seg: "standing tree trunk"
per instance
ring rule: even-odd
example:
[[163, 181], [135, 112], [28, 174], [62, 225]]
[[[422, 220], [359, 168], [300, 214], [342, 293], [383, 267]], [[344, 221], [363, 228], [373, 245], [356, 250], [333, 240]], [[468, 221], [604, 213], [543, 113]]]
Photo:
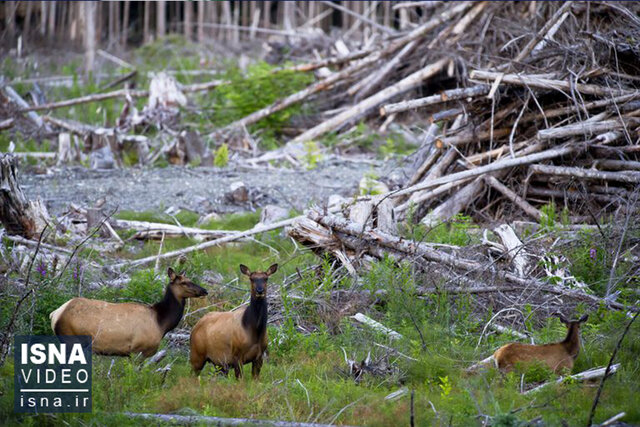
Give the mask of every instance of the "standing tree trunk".
[[205, 39], [204, 25], [205, 15], [205, 7], [206, 1], [198, 1], [197, 6], [197, 38], [199, 43], [203, 43]]
[[87, 76], [94, 71], [96, 48], [96, 24], [97, 2], [88, 2], [83, 3], [84, 9], [84, 21], [85, 25], [84, 28], [85, 68], [85, 75]]
[[48, 29], [48, 32], [51, 38], [55, 36], [55, 30], [56, 8], [56, 1], [54, 1], [49, 3]]
[[27, 41], [31, 31], [31, 21], [33, 13], [33, 2], [27, 2], [27, 4], [23, 29], [23, 42], [25, 45]]
[[46, 35], [47, 14], [47, 6], [49, 2], [45, 1], [41, 1], [40, 23], [40, 29], [39, 29], [42, 36]]
[[125, 1], [123, 9], [123, 18], [121, 36], [121, 45], [126, 48], [128, 39], [128, 31], [130, 15], [130, 1]]
[[[143, 24], [143, 43], [149, 43], [151, 39], [150, 31], [150, 27], [151, 3], [150, 1], [144, 1]], [[159, 5], [158, 10], [159, 12]]]
[[264, 10], [262, 11], [264, 12], [263, 19], [263, 28], [268, 29], [270, 28], [271, 8], [271, 1], [267, 0], [267, 1], [262, 2]]
[[184, 35], [187, 41], [192, 41], [193, 37], [193, 1], [187, 1], [183, 3], [184, 7]]
[[28, 239], [37, 238], [38, 233], [42, 231], [49, 218], [44, 204], [39, 200], [35, 202], [30, 202], [23, 193], [18, 183], [17, 176], [17, 160], [12, 154], [5, 154], [0, 157], [0, 220], [9, 235], [18, 235]]
[[[156, 39], [165, 36], [166, 32], [166, 0], [162, 0], [157, 2], [156, 26]], [[146, 3], [151, 3], [150, 1]]]

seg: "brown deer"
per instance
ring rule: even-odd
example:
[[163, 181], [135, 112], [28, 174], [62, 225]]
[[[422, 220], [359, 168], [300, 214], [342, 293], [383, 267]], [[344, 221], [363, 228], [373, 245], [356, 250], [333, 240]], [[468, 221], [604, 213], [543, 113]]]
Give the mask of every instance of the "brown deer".
[[234, 369], [236, 378], [242, 377], [242, 368], [244, 364], [252, 363], [252, 375], [254, 379], [258, 379], [263, 362], [263, 354], [267, 348], [268, 341], [267, 332], [267, 306], [266, 295], [268, 278], [277, 271], [278, 265], [273, 263], [266, 272], [258, 271], [252, 272], [244, 265], [240, 265], [240, 271], [249, 277], [251, 285], [251, 293], [250, 304], [243, 309], [231, 312], [211, 312], [200, 319], [193, 329], [190, 340], [190, 362], [195, 373], [199, 374], [207, 361], [220, 368], [227, 375], [229, 366]]
[[176, 327], [182, 318], [186, 299], [208, 295], [207, 291], [189, 280], [183, 273], [177, 274], [169, 267], [168, 272], [169, 282], [162, 300], [152, 306], [138, 303], [113, 303], [83, 298], [73, 298], [61, 306], [50, 314], [51, 326], [56, 335], [89, 335], [93, 337], [92, 348], [94, 353], [106, 355], [123, 356], [140, 353], [146, 358], [156, 352], [164, 335]]
[[561, 315], [558, 315], [560, 321], [566, 325], [568, 329], [568, 333], [563, 341], [555, 343], [540, 345], [535, 345], [519, 343], [510, 343], [503, 346], [496, 350], [493, 355], [475, 364], [467, 369], [468, 374], [474, 372], [481, 368], [493, 365], [502, 371], [507, 372], [512, 370], [517, 363], [528, 364], [538, 361], [546, 365], [557, 374], [566, 369], [570, 371], [573, 367], [574, 362], [579, 353], [580, 347], [580, 325], [588, 320], [588, 315], [583, 315], [578, 321], [569, 321]]

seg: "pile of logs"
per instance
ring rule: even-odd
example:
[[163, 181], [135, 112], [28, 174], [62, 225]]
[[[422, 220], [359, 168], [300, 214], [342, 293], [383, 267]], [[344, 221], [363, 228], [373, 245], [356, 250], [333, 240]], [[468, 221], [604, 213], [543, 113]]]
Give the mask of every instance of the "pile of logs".
[[[91, 152], [91, 163], [95, 168], [121, 166], [120, 152], [127, 147], [135, 147], [140, 164], [151, 164], [164, 154], [171, 163], [212, 165], [211, 147], [233, 138], [252, 139], [247, 130], [251, 125], [290, 106], [308, 101], [322, 110], [304, 122], [312, 124], [275, 152], [257, 153], [256, 149], [239, 151], [253, 165], [285, 159], [296, 166], [295, 158], [305, 155], [305, 142], [318, 141], [329, 132], [344, 130], [361, 119], [386, 130], [390, 125], [410, 127], [419, 146], [415, 153], [385, 177], [396, 221], [409, 217], [430, 226], [467, 210], [484, 220], [521, 214], [538, 222], [543, 217], [542, 206], [555, 202], [560, 212], [564, 207], [575, 222], [593, 222], [607, 212], [633, 212], [640, 180], [638, 129], [640, 122], [640, 92], [637, 88], [637, 47], [629, 42], [640, 28], [637, 16], [640, 6], [633, 4], [567, 2], [561, 3], [525, 2], [506, 4], [467, 1], [415, 4], [423, 13], [420, 24], [379, 37], [365, 38], [358, 47], [340, 39], [335, 43], [335, 56], [283, 68], [300, 72], [316, 72], [317, 82], [205, 136], [185, 132], [176, 116], [179, 106], [186, 104], [186, 93], [213, 90], [224, 81], [214, 81], [181, 87], [164, 72], [153, 77], [149, 90], [122, 90], [30, 107], [8, 85], [3, 92], [33, 124], [61, 130], [58, 140], [58, 163], [84, 156], [77, 151]], [[112, 129], [78, 124], [36, 112], [120, 97], [125, 101], [119, 121]], [[163, 136], [153, 140], [137, 133], [153, 125]], [[142, 112], [136, 111], [131, 99], [149, 96], [149, 102]], [[430, 122], [415, 134], [415, 123]], [[13, 126], [9, 118], [1, 126]]]

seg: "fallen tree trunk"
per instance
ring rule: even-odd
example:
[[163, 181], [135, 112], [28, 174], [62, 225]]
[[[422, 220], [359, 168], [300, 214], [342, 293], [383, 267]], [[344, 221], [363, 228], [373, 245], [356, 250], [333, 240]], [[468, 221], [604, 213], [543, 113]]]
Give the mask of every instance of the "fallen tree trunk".
[[[541, 389], [553, 384], [562, 384], [565, 380], [582, 381], [590, 381], [596, 379], [602, 378], [605, 374], [606, 368], [602, 367], [600, 368], [594, 368], [566, 377], [560, 377], [554, 381], [544, 383], [536, 387], [525, 392], [524, 394], [534, 393]], [[614, 373], [622, 366], [618, 363], [613, 365], [612, 365], [609, 371], [610, 375]]]
[[387, 104], [380, 108], [380, 115], [384, 116], [413, 109], [429, 106], [454, 100], [456, 100], [484, 95], [488, 93], [491, 88], [487, 85], [479, 85], [467, 88], [453, 89], [444, 91], [440, 94], [391, 104]]
[[510, 168], [529, 164], [562, 156], [568, 154], [580, 151], [583, 149], [579, 144], [568, 143], [559, 147], [555, 147], [544, 151], [515, 158], [509, 158], [497, 161], [490, 164], [472, 169], [451, 174], [427, 182], [423, 182], [410, 187], [383, 195], [390, 197], [398, 197], [452, 182], [459, 181], [463, 179], [475, 177], [485, 174]]
[[163, 235], [166, 237], [173, 237], [186, 236], [201, 240], [207, 240], [235, 234], [238, 232], [223, 230], [209, 230], [197, 228], [179, 226], [170, 224], [156, 223], [141, 221], [111, 219], [110, 223], [116, 228], [138, 231], [132, 238], [141, 239], [161, 239]]
[[539, 139], [556, 139], [579, 135], [591, 136], [602, 133], [624, 128], [629, 125], [623, 121], [615, 119], [592, 122], [585, 122], [575, 123], [565, 126], [554, 128], [540, 130], [537, 135]]
[[518, 195], [513, 191], [509, 188], [503, 184], [496, 178], [491, 175], [487, 175], [483, 177], [485, 181], [489, 186], [503, 194], [505, 197], [519, 207], [526, 213], [535, 219], [539, 221], [542, 217], [542, 213], [537, 209], [530, 204], [523, 198]]
[[447, 58], [443, 58], [410, 75], [396, 83], [367, 98], [354, 106], [322, 123], [306, 131], [292, 140], [291, 143], [297, 143], [309, 141], [336, 129], [347, 122], [359, 117], [386, 100], [415, 87], [420, 84], [425, 80], [435, 75], [441, 71], [450, 60]]
[[[332, 245], [338, 247], [349, 243], [354, 250], [361, 254], [370, 249], [372, 254], [379, 256], [386, 251], [412, 259], [421, 258], [435, 263], [461, 269], [467, 272], [482, 272], [488, 269], [494, 278], [501, 279], [526, 289], [534, 289], [540, 292], [545, 292], [568, 297], [594, 304], [605, 304], [616, 309], [637, 311], [636, 308], [626, 306], [615, 301], [605, 300], [578, 290], [567, 289], [560, 286], [549, 285], [539, 280], [523, 278], [513, 273], [496, 268], [492, 264], [488, 267], [483, 263], [466, 259], [444, 252], [424, 243], [404, 239], [390, 235], [379, 230], [372, 230], [331, 214], [324, 214], [312, 209], [308, 213], [307, 218], [329, 229], [320, 232], [330, 237]], [[340, 240], [331, 230], [338, 231], [357, 238], [351, 241], [347, 240]], [[293, 223], [291, 235], [297, 238], [304, 233]]]
[[522, 86], [536, 87], [536, 88], [571, 92], [573, 90], [585, 94], [607, 97], [619, 95], [626, 95], [637, 94], [637, 91], [624, 90], [611, 88], [590, 84], [582, 84], [569, 81], [546, 78], [523, 74], [505, 74], [497, 72], [475, 70], [470, 73], [470, 79], [475, 80], [494, 81], [500, 78], [502, 83], [505, 83]]
[[223, 426], [238, 426], [255, 425], [277, 427], [330, 427], [330, 425], [313, 423], [270, 420], [247, 418], [226, 418], [210, 416], [161, 414], [125, 412], [121, 414], [131, 419], [145, 420], [155, 423], [164, 422], [172, 424], [185, 425], [192, 425], [201, 424]]
[[633, 184], [637, 184], [640, 183], [640, 172], [631, 171], [615, 172], [602, 171], [572, 167], [545, 165], [536, 164], [530, 166], [530, 171], [533, 173], [559, 176], [563, 176], [596, 180], [615, 181]]
[[[115, 98], [125, 98], [129, 96], [132, 98], [141, 98], [150, 96], [150, 91], [146, 90], [137, 90], [124, 89], [105, 93], [89, 95], [72, 99], [33, 106], [25, 106], [19, 111], [26, 112], [49, 110], [56, 109], [93, 102], [98, 102]], [[206, 91], [229, 82], [221, 80], [214, 80], [209, 82], [183, 86], [181, 89], [184, 92], [191, 92]]]
[[197, 245], [178, 250], [134, 260], [114, 264], [110, 266], [113, 269], [119, 269], [125, 267], [134, 267], [151, 263], [160, 260], [174, 258], [189, 253], [202, 250], [208, 248], [235, 241], [254, 235], [284, 227], [290, 225], [297, 217], [270, 224], [267, 226], [255, 227], [249, 230], [241, 232], [237, 232], [230, 235], [206, 242], [201, 243]]

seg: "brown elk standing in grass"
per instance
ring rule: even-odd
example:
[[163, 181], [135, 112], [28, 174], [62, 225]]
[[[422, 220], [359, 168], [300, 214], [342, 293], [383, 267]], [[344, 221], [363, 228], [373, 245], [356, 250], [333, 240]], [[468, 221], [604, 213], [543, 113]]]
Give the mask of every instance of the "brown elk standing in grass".
[[573, 368], [574, 362], [579, 353], [580, 347], [580, 325], [588, 320], [588, 315], [583, 315], [578, 321], [569, 321], [561, 315], [559, 315], [560, 321], [566, 325], [568, 329], [567, 337], [562, 341], [555, 343], [540, 345], [535, 345], [519, 343], [510, 343], [503, 346], [496, 350], [493, 355], [475, 364], [467, 369], [468, 374], [474, 372], [481, 368], [493, 365], [502, 371], [507, 372], [511, 371], [517, 363], [527, 364], [539, 362], [544, 364], [557, 374], [566, 369], [570, 371]]
[[186, 299], [208, 295], [207, 291], [185, 277], [184, 272], [177, 274], [169, 267], [168, 276], [170, 281], [166, 289], [164, 297], [161, 301], [153, 305], [134, 303], [113, 303], [83, 298], [73, 298], [61, 306], [50, 314], [51, 326], [56, 335], [89, 335], [93, 337], [92, 348], [94, 353], [106, 355], [123, 356], [140, 353], [146, 358], [156, 352], [164, 335], [176, 327], [182, 318]]
[[252, 363], [252, 377], [258, 379], [263, 362], [263, 354], [267, 348], [268, 339], [267, 334], [267, 306], [266, 295], [268, 278], [277, 271], [278, 265], [273, 263], [266, 272], [257, 271], [251, 272], [245, 265], [240, 265], [241, 272], [249, 277], [251, 285], [251, 293], [250, 304], [243, 309], [231, 312], [211, 312], [200, 319], [193, 329], [190, 340], [190, 362], [195, 373], [199, 374], [208, 360], [223, 371], [227, 375], [229, 366], [234, 369], [236, 378], [242, 377], [242, 366], [247, 363]]

